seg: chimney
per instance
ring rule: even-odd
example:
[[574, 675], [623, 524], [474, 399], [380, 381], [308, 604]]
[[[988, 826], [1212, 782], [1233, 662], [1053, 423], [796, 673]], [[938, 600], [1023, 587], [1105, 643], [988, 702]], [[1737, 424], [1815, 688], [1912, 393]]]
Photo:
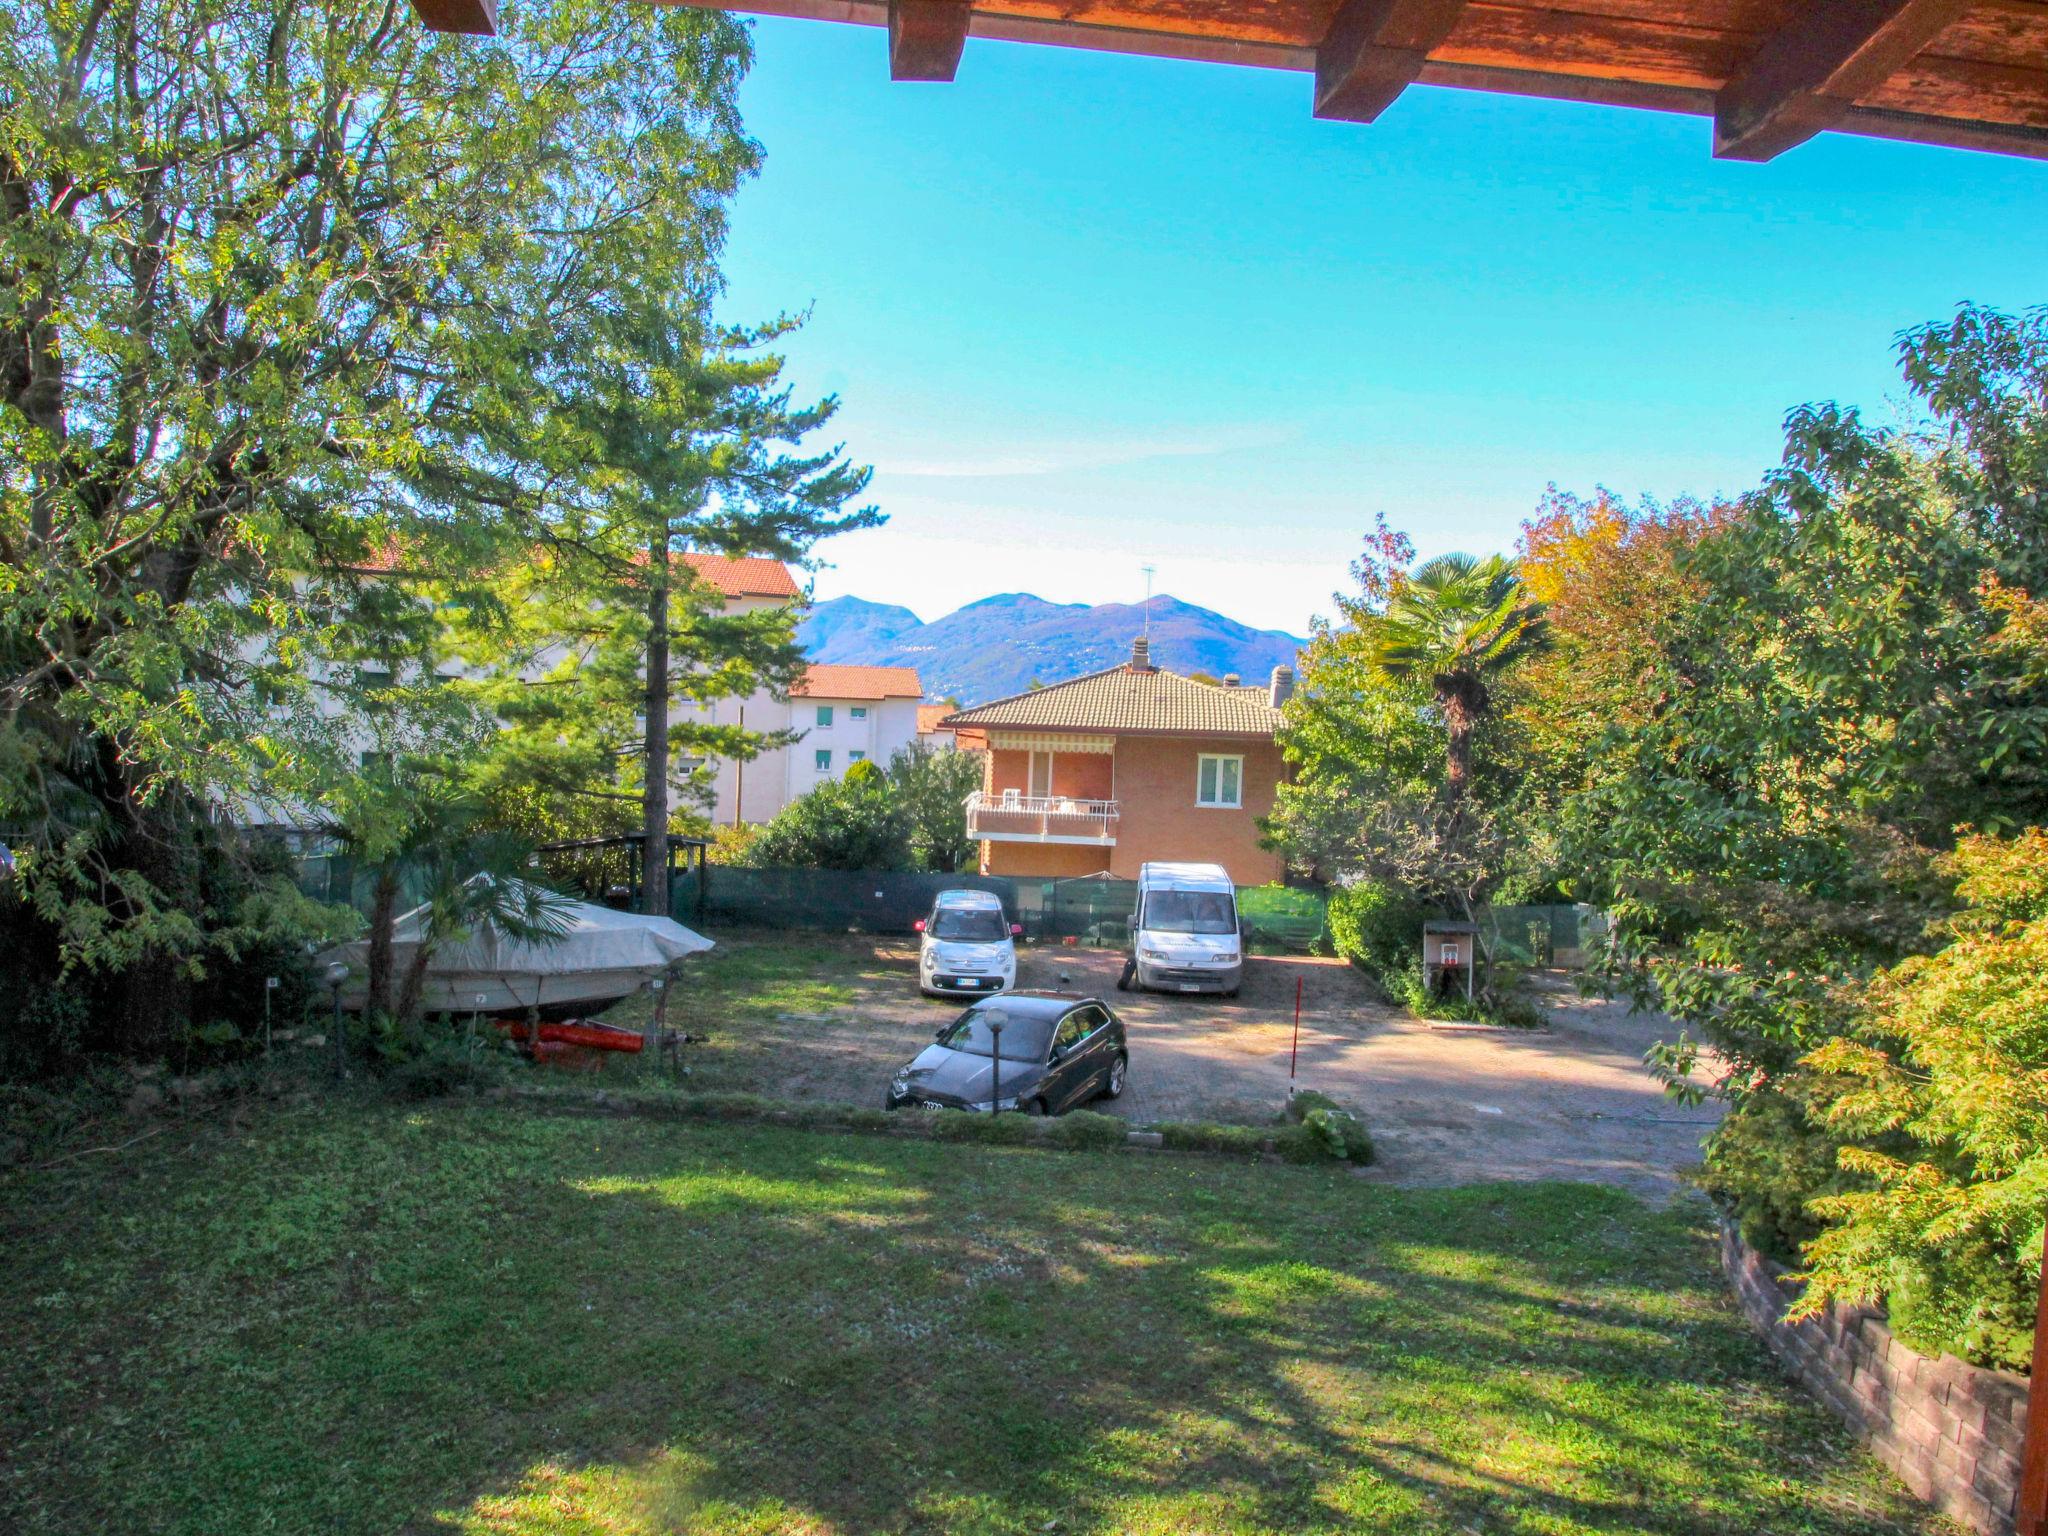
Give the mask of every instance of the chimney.
[[1133, 641], [1130, 666], [1133, 671], [1146, 672], [1153, 670], [1149, 654], [1149, 640], [1141, 635]]
[[1295, 676], [1291, 667], [1280, 665], [1272, 670], [1270, 682], [1270, 705], [1276, 709], [1283, 706], [1294, 692]]
[[1241, 679], [1240, 674], [1233, 672], [1225, 675], [1222, 681], [1225, 687], [1234, 688], [1241, 686]]

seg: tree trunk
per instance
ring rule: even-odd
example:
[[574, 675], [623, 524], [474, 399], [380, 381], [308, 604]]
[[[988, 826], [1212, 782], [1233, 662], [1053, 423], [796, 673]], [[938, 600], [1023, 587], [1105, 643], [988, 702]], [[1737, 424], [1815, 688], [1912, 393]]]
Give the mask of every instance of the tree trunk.
[[644, 771], [642, 849], [641, 911], [650, 915], [667, 915], [669, 902], [667, 873], [668, 855], [669, 703], [669, 557], [666, 522], [649, 548], [651, 589], [648, 608], [649, 626], [645, 668], [643, 767]]
[[419, 1015], [425, 979], [432, 956], [432, 948], [422, 939], [406, 968], [393, 1014], [396, 1023], [402, 1027], [415, 1021]]
[[392, 1011], [391, 983], [392, 979], [393, 929], [399, 890], [398, 872], [394, 863], [379, 867], [375, 875], [369, 923], [365, 1011], [366, 1017], [381, 1013], [388, 1016]]
[[1462, 671], [1437, 674], [1433, 681], [1434, 693], [1445, 720], [1447, 736], [1446, 774], [1444, 800], [1448, 821], [1454, 825], [1460, 818], [1462, 805], [1469, 788], [1474, 732], [1488, 701], [1484, 684], [1474, 675]]

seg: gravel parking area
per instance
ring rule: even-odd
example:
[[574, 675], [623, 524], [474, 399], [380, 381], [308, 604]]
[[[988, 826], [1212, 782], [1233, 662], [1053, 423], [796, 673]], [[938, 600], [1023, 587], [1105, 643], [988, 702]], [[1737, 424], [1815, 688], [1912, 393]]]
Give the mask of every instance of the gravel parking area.
[[[1562, 977], [1537, 979], [1548, 1027], [1536, 1030], [1479, 1029], [1426, 1023], [1375, 999], [1365, 979], [1343, 962], [1301, 957], [1254, 959], [1238, 999], [1114, 992], [1121, 957], [1105, 951], [1028, 947], [1020, 952], [1019, 985], [1100, 994], [1124, 1018], [1131, 1042], [1130, 1084], [1122, 1101], [1097, 1106], [1143, 1123], [1186, 1118], [1260, 1123], [1277, 1116], [1288, 1091], [1297, 985], [1302, 1001], [1296, 1081], [1357, 1109], [1372, 1130], [1382, 1158], [1362, 1176], [1406, 1184], [1457, 1184], [1489, 1179], [1567, 1179], [1615, 1184], [1654, 1198], [1672, 1194], [1716, 1116], [1711, 1106], [1688, 1110], [1668, 1100], [1641, 1063], [1646, 1046], [1675, 1028], [1659, 1015], [1630, 1014], [1625, 1004], [1581, 998]], [[914, 947], [891, 937], [729, 933], [676, 993], [670, 1022], [712, 1037], [689, 1051], [693, 1087], [781, 1096], [879, 1103], [889, 1072], [921, 1047], [957, 1005], [916, 994]], [[610, 1016], [631, 1023], [631, 1008]]]

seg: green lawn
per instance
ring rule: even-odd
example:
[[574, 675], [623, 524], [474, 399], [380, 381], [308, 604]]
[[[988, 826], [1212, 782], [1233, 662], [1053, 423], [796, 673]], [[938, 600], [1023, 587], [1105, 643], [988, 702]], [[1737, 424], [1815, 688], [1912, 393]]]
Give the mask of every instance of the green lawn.
[[[685, 1049], [691, 1089], [837, 1098], [863, 1103], [877, 1103], [900, 1052], [864, 1072], [814, 1058], [818, 1043], [865, 1039], [872, 1031], [858, 1009], [864, 1001], [880, 995], [902, 1012], [917, 1012], [914, 962], [893, 966], [875, 956], [875, 941], [850, 937], [754, 932], [721, 936], [717, 950], [690, 959], [669, 998], [666, 1025], [702, 1038]], [[637, 1030], [645, 1025], [651, 1004], [641, 993], [604, 1012], [603, 1020]], [[621, 1055], [597, 1061], [599, 1075], [623, 1081], [642, 1080], [648, 1070], [637, 1057]]]
[[1698, 1532], [1705, 1536], [1948, 1530], [1900, 1494], [1822, 1413], [1785, 1385], [1725, 1301], [1699, 1210], [1652, 1211], [1615, 1190], [1561, 1185], [1394, 1191], [1343, 1174], [1167, 1156], [1062, 1154], [744, 1127], [538, 1117], [512, 1108], [334, 1106], [273, 1111], [238, 1130], [172, 1131], [138, 1147], [4, 1180], [8, 1284], [0, 1290], [0, 1528], [24, 1533], [491, 1532]]

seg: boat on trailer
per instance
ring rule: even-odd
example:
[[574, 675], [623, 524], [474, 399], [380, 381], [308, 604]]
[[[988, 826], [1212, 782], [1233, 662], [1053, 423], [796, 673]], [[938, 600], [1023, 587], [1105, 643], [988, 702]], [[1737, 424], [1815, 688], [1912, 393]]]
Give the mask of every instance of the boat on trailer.
[[[714, 942], [666, 917], [630, 913], [562, 898], [547, 904], [561, 931], [544, 937], [527, 938], [505, 933], [486, 921], [435, 946], [427, 962], [421, 1001], [425, 1012], [500, 1015], [548, 1020], [582, 1019], [648, 986], [682, 960], [714, 948]], [[367, 999], [368, 940], [358, 940], [329, 949], [319, 957], [321, 964], [340, 963], [348, 968], [339, 990], [342, 1009], [360, 1012]], [[393, 923], [392, 964], [395, 975], [406, 974], [422, 943], [431, 909], [424, 905], [398, 917]]]

